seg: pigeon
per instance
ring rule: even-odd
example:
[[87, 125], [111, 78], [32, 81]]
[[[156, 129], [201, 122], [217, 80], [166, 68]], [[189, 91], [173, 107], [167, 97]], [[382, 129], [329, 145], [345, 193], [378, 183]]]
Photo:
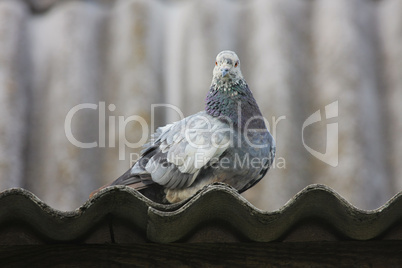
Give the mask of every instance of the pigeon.
[[226, 50], [219, 53], [216, 58], [211, 86], [206, 98], [204, 110], [173, 123], [157, 129], [151, 137], [150, 142], [144, 145], [139, 160], [126, 172], [112, 183], [108, 184], [93, 192], [91, 196], [107, 186], [118, 185], [124, 185], [134, 188], [152, 200], [164, 203], [176, 203], [190, 198], [205, 186], [218, 182], [230, 185], [241, 193], [258, 183], [265, 175], [273, 163], [276, 149], [274, 140], [267, 128], [260, 110], [240, 70], [240, 60], [234, 52]]

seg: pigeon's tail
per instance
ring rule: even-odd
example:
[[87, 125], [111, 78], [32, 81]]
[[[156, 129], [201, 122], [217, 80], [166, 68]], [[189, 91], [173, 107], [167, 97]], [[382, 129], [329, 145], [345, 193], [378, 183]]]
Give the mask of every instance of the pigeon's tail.
[[89, 198], [91, 198], [100, 191], [105, 188], [111, 185], [111, 183], [110, 183], [108, 184], [107, 184], [90, 193]]
[[153, 183], [153, 181], [147, 178], [151, 176], [149, 174], [143, 175], [136, 174], [132, 174], [132, 169], [129, 169], [122, 175], [120, 177], [110, 184], [110, 186], [117, 185], [123, 185], [131, 187], [137, 190], [141, 190], [145, 188], [147, 188], [150, 183], [149, 182]]
[[148, 198], [157, 202], [165, 202], [164, 195], [163, 187], [153, 181], [150, 173], [146, 171], [145, 167], [150, 159], [158, 152], [160, 151], [158, 146], [149, 146], [142, 152], [142, 156], [135, 164], [116, 180], [94, 191], [90, 194], [90, 198], [92, 197], [101, 190], [109, 186], [118, 185], [124, 185], [135, 189], [139, 191]]
[[125, 185], [140, 191], [148, 187], [150, 185], [148, 184], [143, 182], [143, 181], [140, 176], [136, 174], [134, 176], [131, 172], [131, 168], [122, 175], [117, 179], [111, 183], [105, 185], [98, 189], [94, 191], [90, 194], [90, 198], [91, 198], [97, 193], [101, 190], [109, 186], [118, 185]]
[[117, 179], [111, 183], [107, 184], [96, 190], [91, 193], [89, 197], [91, 198], [97, 193], [103, 189], [109, 186], [118, 185], [124, 185], [135, 189], [141, 192], [145, 196], [150, 199], [156, 202], [163, 203], [167, 202], [165, 198], [164, 190], [162, 186], [152, 181], [150, 174], [133, 174], [131, 168], [122, 175]]

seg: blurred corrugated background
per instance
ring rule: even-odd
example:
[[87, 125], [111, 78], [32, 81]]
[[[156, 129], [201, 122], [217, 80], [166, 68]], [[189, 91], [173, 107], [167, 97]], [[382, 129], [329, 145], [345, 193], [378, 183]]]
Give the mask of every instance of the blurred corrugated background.
[[[0, 190], [12, 187], [25, 187], [56, 209], [71, 210], [83, 204], [92, 190], [116, 178], [130, 167], [129, 153], [138, 153], [140, 149], [118, 148], [125, 137], [131, 142], [142, 142], [143, 129], [139, 122], [130, 122], [125, 128], [121, 119], [137, 114], [156, 127], [179, 118], [172, 109], [156, 108], [156, 118], [152, 121], [151, 104], [165, 103], [176, 105], [186, 116], [202, 109], [209, 86], [216, 54], [225, 48], [236, 51], [242, 62], [242, 70], [277, 140], [277, 157], [275, 165], [262, 182], [244, 194], [257, 207], [266, 210], [276, 209], [305, 186], [312, 183], [323, 183], [333, 188], [353, 204], [363, 209], [372, 209], [381, 205], [402, 188], [402, 4], [402, 0], [260, 0], [256, 1], [226, 0], [191, 1], [133, 0], [108, 1], [0, 0]], [[336, 157], [336, 148], [327, 147], [327, 123], [338, 126], [339, 136], [338, 165], [334, 168], [311, 155], [303, 144], [302, 133], [304, 121], [319, 109], [323, 120], [305, 128], [305, 143], [315, 150]], [[96, 104], [95, 109], [80, 109], [72, 119], [72, 135], [81, 142], [97, 142], [97, 147], [85, 149], [73, 145], [66, 137], [65, 120], [71, 108], [84, 103]], [[338, 117], [325, 120], [325, 106], [338, 101]], [[335, 139], [337, 133], [328, 133], [328, 139]], [[119, 160], [119, 152], [124, 154], [126, 160]]]

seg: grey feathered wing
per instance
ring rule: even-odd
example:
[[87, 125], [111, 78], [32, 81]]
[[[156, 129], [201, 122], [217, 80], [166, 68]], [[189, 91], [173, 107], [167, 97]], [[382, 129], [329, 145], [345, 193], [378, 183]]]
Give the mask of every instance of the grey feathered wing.
[[204, 112], [200, 112], [182, 120], [158, 129], [153, 136], [150, 143], [144, 145], [141, 157], [134, 165], [134, 166], [110, 185], [127, 185], [139, 190], [144, 189], [155, 183], [162, 186], [167, 189], [177, 189], [191, 186], [197, 179], [202, 169], [212, 163], [216, 162], [230, 145], [230, 129], [228, 125], [213, 117]]

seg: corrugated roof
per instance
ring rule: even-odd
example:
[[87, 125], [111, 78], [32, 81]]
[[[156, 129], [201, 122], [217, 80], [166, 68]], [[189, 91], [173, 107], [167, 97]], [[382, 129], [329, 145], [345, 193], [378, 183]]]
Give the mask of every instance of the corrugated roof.
[[370, 211], [358, 210], [333, 190], [323, 185], [312, 185], [302, 190], [280, 209], [272, 212], [261, 211], [253, 206], [233, 189], [223, 184], [215, 184], [206, 187], [189, 200], [174, 205], [162, 205], [149, 200], [133, 189], [120, 186], [114, 186], [105, 189], [74, 211], [63, 212], [51, 208], [31, 193], [23, 189], [11, 189], [0, 193], [0, 245], [18, 244], [77, 243], [109, 243], [164, 242], [225, 242], [248, 241], [266, 242], [275, 241], [324, 241], [384, 239], [401, 239], [402, 205], [401, 193], [397, 195], [378, 209]]

